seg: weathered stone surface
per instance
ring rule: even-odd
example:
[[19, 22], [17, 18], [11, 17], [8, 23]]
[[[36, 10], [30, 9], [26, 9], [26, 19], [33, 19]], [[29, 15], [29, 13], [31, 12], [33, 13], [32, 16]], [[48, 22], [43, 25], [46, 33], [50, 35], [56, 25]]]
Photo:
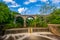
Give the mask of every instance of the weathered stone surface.
[[59, 36], [60, 36], [60, 32], [59, 32], [58, 28], [60, 25], [60, 24], [48, 24], [48, 26], [51, 32], [56, 35]]

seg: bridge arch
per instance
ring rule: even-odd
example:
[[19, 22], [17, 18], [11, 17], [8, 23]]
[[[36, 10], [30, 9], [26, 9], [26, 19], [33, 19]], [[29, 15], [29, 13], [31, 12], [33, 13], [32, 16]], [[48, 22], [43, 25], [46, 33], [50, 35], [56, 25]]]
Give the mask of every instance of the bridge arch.
[[[32, 16], [28, 16], [26, 19], [26, 26], [28, 27], [32, 27], [31, 24], [32, 26], [32, 22], [36, 19]], [[33, 24], [33, 26], [34, 26], [34, 25]]]
[[33, 16], [29, 16], [25, 19], [31, 18], [34, 19], [34, 17]]
[[16, 26], [23, 27], [24, 25], [24, 20], [21, 16], [17, 16], [15, 21], [18, 25]]
[[[24, 21], [24, 27], [26, 27], [26, 22], [27, 18], [31, 18], [36, 19], [36, 16], [38, 15], [16, 15], [15, 18], [16, 19], [17, 17], [21, 17]], [[15, 21], [16, 21], [16, 20], [15, 20]]]

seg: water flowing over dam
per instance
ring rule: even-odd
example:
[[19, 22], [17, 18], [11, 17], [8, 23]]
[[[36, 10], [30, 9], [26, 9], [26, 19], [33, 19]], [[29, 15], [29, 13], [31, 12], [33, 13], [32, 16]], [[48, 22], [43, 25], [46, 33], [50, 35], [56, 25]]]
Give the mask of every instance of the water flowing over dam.
[[48, 28], [22, 28], [20, 29], [11, 29], [7, 30], [5, 34], [2, 38], [4, 39], [2, 40], [59, 40], [60, 38], [60, 37], [55, 35], [48, 30]]

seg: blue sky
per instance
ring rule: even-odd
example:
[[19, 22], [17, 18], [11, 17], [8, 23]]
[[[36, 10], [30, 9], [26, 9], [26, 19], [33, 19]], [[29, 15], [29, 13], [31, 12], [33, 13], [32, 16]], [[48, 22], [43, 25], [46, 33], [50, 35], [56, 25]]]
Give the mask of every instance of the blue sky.
[[0, 0], [0, 3], [2, 1], [6, 3], [10, 9], [10, 10], [15, 11], [22, 14], [22, 15], [26, 15], [24, 14], [29, 15], [40, 14], [40, 10], [41, 6], [43, 6], [45, 4], [52, 5], [50, 6], [54, 5], [58, 8], [60, 8], [60, 0]]

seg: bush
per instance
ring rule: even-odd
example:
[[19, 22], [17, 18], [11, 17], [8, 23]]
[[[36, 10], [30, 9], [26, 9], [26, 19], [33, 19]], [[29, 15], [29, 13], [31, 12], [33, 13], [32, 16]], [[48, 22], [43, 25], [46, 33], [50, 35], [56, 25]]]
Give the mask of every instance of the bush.
[[42, 20], [40, 24], [39, 22], [40, 25], [37, 27], [47, 27], [47, 23], [43, 21]]
[[8, 24], [6, 24], [4, 28], [5, 29], [17, 28], [19, 28], [21, 27], [17, 25], [19, 24], [10, 23]]

